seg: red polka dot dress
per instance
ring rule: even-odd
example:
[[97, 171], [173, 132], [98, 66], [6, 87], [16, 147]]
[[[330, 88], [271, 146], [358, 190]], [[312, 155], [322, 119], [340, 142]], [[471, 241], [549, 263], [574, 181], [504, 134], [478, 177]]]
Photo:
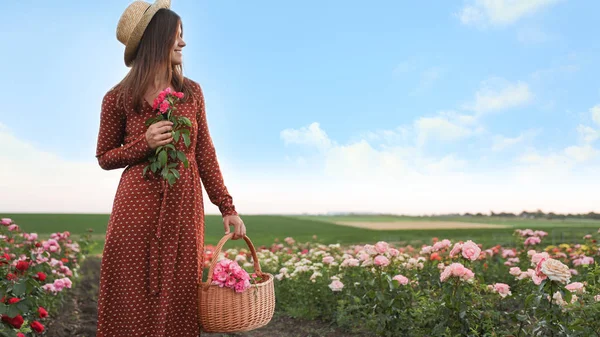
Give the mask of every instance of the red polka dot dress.
[[142, 173], [148, 158], [153, 152], [145, 138], [145, 120], [155, 114], [145, 100], [141, 114], [125, 110], [117, 101], [117, 92], [113, 88], [103, 98], [96, 156], [100, 166], [106, 170], [125, 168], [118, 185], [108, 225], [100, 272], [97, 337], [199, 337], [197, 284], [201, 281], [203, 268], [204, 229], [203, 184], [212, 203], [218, 206], [223, 216], [237, 214], [232, 199], [224, 183], [208, 128], [202, 91], [198, 84], [186, 78], [192, 85], [199, 99], [199, 104], [191, 100], [177, 103], [176, 114], [188, 117], [193, 122], [190, 132], [191, 146], [186, 148], [182, 138], [175, 144], [178, 149], [185, 152], [189, 162], [188, 169], [180, 163], [178, 169], [180, 177], [172, 187], [157, 174], [150, 172], [143, 178]]

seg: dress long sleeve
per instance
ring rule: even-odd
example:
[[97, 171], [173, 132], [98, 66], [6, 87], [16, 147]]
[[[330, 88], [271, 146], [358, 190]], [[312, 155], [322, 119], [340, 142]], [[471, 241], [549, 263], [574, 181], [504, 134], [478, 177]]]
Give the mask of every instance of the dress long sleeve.
[[97, 144], [96, 157], [101, 168], [105, 170], [109, 170], [121, 168], [139, 163], [146, 159], [153, 151], [149, 145], [143, 133], [128, 142], [125, 139], [126, 117], [122, 108], [117, 105], [115, 92], [109, 92], [104, 96], [102, 104], [99, 130]]
[[218, 161], [215, 148], [208, 127], [203, 94], [200, 86], [196, 84], [196, 88], [199, 92], [200, 108], [197, 113], [198, 133], [197, 132], [196, 154], [195, 158], [199, 169], [200, 176], [211, 202], [219, 208], [222, 216], [238, 214], [233, 203], [232, 197], [229, 193], [225, 185]]

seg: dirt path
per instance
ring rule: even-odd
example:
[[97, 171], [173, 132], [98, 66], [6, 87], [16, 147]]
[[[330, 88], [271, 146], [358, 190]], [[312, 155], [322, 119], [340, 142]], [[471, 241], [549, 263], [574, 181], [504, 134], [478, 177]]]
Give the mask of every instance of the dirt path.
[[462, 222], [440, 221], [407, 221], [385, 222], [377, 222], [373, 221], [371, 222], [349, 221], [336, 221], [335, 224], [377, 230], [416, 230], [421, 229], [425, 230], [436, 229], [460, 229], [483, 228], [506, 228], [510, 226], [491, 224], [474, 223]]
[[[96, 337], [97, 317], [97, 300], [100, 265], [101, 258], [90, 256], [81, 264], [81, 280], [70, 289], [58, 316], [47, 325], [46, 337]], [[349, 336], [347, 332], [340, 331], [324, 322], [294, 319], [283, 316], [275, 316], [267, 326], [250, 332], [233, 334], [213, 334], [203, 333], [201, 337], [277, 337], [281, 336], [292, 337], [306, 337], [310, 336], [339, 337]], [[360, 337], [368, 337], [365, 335], [352, 335]]]

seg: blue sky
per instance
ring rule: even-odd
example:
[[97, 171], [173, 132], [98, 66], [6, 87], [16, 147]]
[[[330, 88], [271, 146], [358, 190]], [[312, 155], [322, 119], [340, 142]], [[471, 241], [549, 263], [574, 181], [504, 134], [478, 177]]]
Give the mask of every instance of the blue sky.
[[[600, 211], [600, 198], [596, 196], [600, 123], [600, 95], [596, 17], [600, 4], [595, 1], [551, 0], [473, 0], [436, 2], [436, 6], [416, 2], [378, 1], [375, 6], [361, 1], [241, 2], [174, 0], [171, 7], [182, 16], [187, 46], [184, 50], [184, 73], [204, 86], [210, 126], [227, 182], [243, 213], [370, 211], [411, 214], [541, 208], [550, 211]], [[4, 211], [109, 211], [120, 172], [103, 172], [94, 160], [102, 95], [128, 72], [123, 63], [123, 47], [115, 38], [117, 20], [130, 1], [65, 1], [52, 3], [29, 0], [4, 5], [6, 15], [0, 23], [0, 34], [8, 51], [0, 54], [4, 77], [0, 87], [6, 97], [0, 109], [0, 139], [12, 146], [2, 161], [13, 163], [6, 173], [20, 177], [0, 184], [1, 188], [15, 191], [2, 202]], [[44, 197], [48, 191], [60, 191], [56, 202], [50, 203]], [[94, 197], [84, 193], [92, 188]]]

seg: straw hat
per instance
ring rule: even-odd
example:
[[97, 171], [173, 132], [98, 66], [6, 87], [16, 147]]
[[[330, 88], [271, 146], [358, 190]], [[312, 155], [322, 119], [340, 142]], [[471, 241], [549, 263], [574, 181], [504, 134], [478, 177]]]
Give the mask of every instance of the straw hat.
[[126, 46], [124, 56], [126, 66], [130, 66], [135, 56], [139, 44], [145, 30], [151, 20], [158, 10], [162, 8], [170, 8], [171, 0], [156, 0], [155, 3], [151, 4], [144, 1], [135, 1], [128, 6], [123, 13], [117, 25], [117, 39]]

